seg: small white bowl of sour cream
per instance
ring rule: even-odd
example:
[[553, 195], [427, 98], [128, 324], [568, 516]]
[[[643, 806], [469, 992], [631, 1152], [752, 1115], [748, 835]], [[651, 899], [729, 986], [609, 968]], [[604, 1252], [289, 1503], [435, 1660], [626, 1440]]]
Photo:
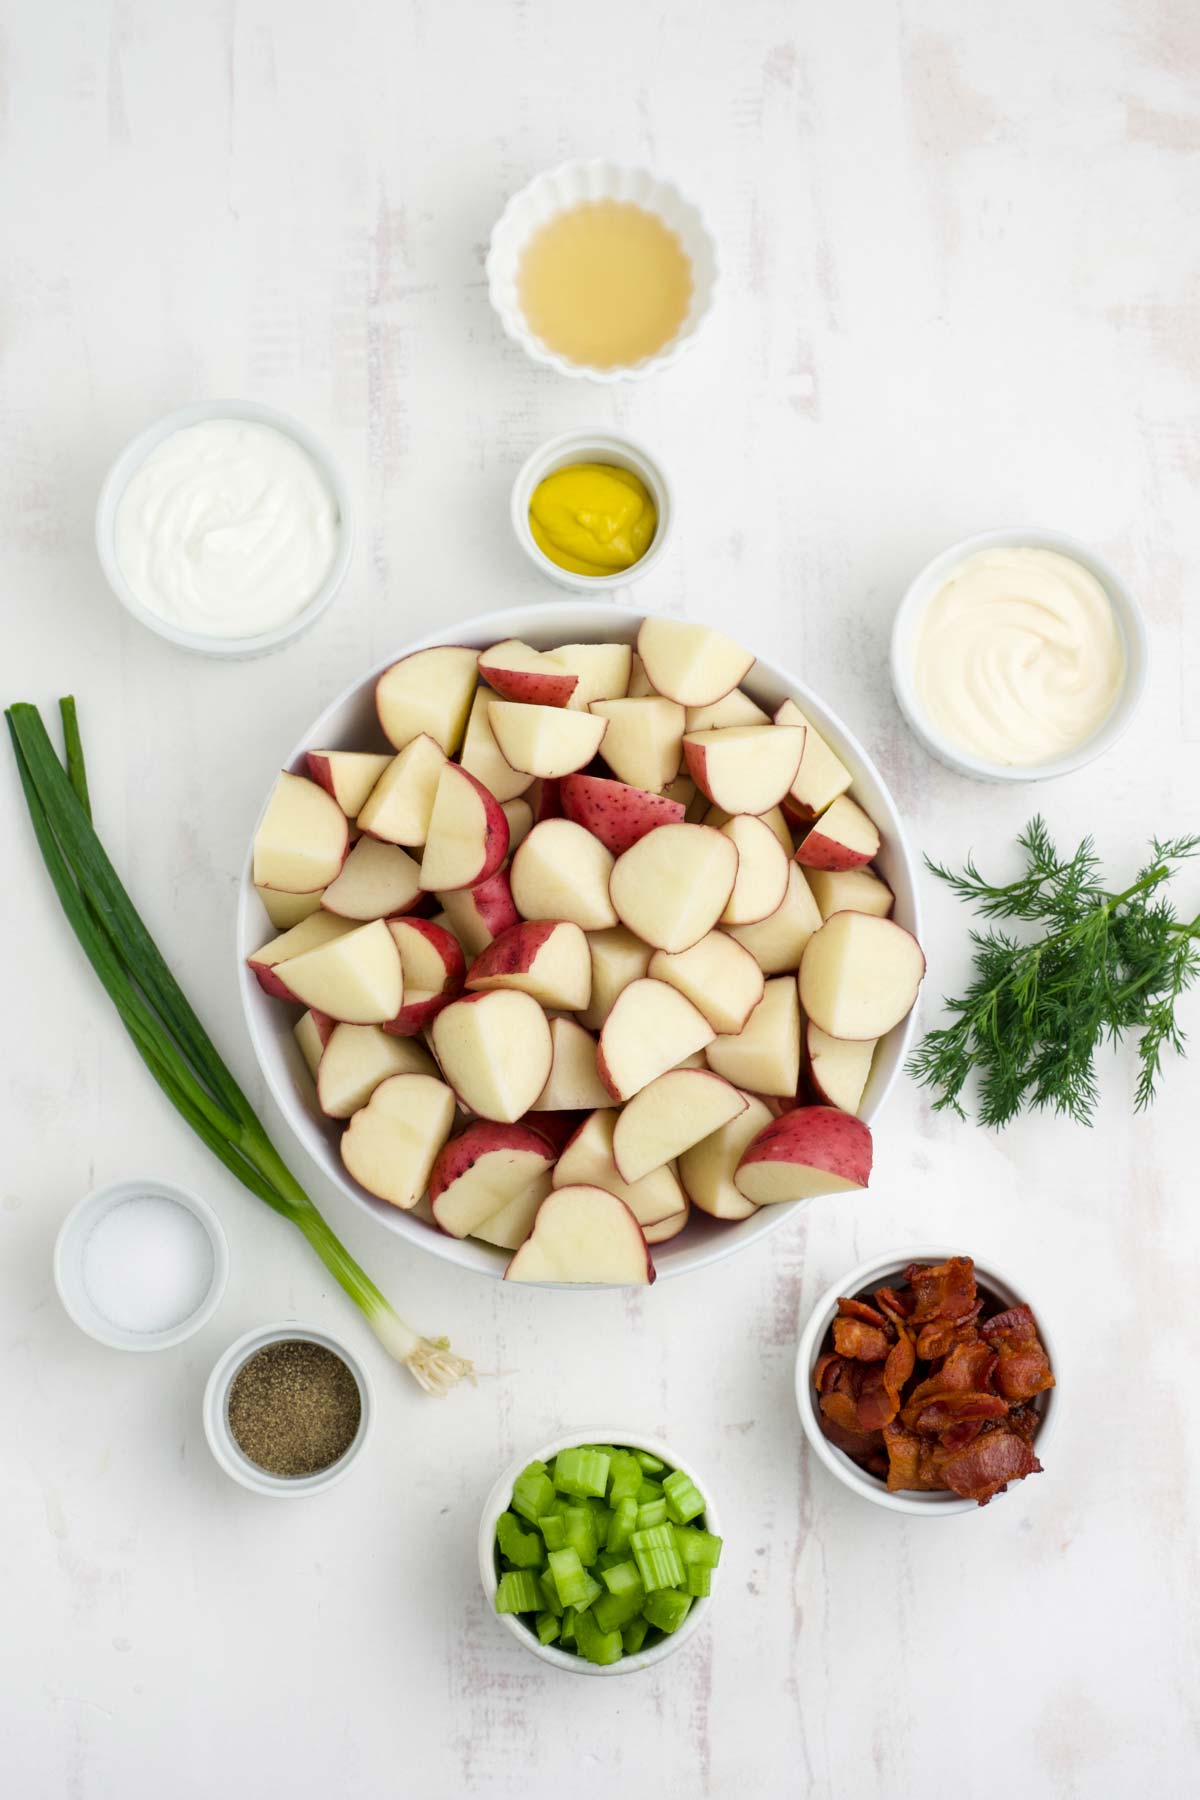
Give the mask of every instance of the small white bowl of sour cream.
[[333, 600], [349, 570], [354, 538], [353, 508], [347, 483], [327, 448], [301, 423], [269, 406], [239, 399], [194, 403], [162, 418], [137, 435], [118, 456], [102, 484], [96, 511], [96, 541], [100, 564], [115, 595], [134, 618], [177, 647], [216, 658], [249, 659], [280, 648], [311, 626]]
[[1045, 780], [1074, 771], [1108, 751], [1125, 731], [1144, 693], [1148, 664], [1148, 636], [1142, 610], [1117, 572], [1085, 544], [1061, 532], [1037, 526], [989, 531], [954, 544], [925, 566], [911, 583], [896, 612], [891, 639], [891, 678], [900, 710], [923, 747], [948, 768], [978, 780], [1001, 783]]

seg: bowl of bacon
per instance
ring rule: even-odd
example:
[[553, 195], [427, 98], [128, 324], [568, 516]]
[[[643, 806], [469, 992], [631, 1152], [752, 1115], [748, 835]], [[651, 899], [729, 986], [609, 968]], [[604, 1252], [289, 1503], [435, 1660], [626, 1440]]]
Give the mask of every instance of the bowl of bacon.
[[831, 1286], [814, 1308], [800, 1340], [796, 1370], [797, 1403], [807, 1440], [823, 1464], [851, 1491], [895, 1512], [941, 1516], [977, 1510], [1012, 1484], [1038, 1472], [1057, 1417], [1056, 1357], [1040, 1311], [1035, 1311], [1026, 1293], [996, 1271], [954, 1251], [926, 1248], [890, 1254], [859, 1266]]

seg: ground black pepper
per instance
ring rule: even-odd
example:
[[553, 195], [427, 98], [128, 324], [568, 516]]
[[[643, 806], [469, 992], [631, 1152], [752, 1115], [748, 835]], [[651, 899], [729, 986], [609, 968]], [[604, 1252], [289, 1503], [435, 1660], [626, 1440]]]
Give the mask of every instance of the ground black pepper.
[[268, 1474], [296, 1477], [316, 1473], [330, 1467], [347, 1451], [357, 1432], [361, 1416], [361, 1398], [355, 1377], [344, 1361], [325, 1346], [302, 1339], [279, 1341], [263, 1347], [240, 1368], [230, 1388], [227, 1419], [234, 1438], [247, 1457]]

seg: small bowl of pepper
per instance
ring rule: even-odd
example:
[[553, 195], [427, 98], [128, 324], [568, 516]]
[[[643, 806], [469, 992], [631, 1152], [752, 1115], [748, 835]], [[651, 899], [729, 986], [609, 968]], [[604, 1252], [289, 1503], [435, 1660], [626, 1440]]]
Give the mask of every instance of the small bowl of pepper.
[[253, 1492], [281, 1498], [296, 1498], [327, 1490], [346, 1476], [366, 1445], [373, 1419], [373, 1391], [365, 1368], [347, 1348], [319, 1329], [284, 1322], [251, 1330], [230, 1346], [216, 1364], [207, 1383], [203, 1404], [205, 1434], [215, 1459], [228, 1475]]
[[665, 554], [673, 520], [672, 491], [660, 464], [643, 446], [620, 434], [599, 430], [567, 432], [550, 440], [528, 458], [515, 479], [511, 497], [511, 520], [518, 543], [540, 573], [560, 587], [587, 594], [623, 587], [649, 573]]

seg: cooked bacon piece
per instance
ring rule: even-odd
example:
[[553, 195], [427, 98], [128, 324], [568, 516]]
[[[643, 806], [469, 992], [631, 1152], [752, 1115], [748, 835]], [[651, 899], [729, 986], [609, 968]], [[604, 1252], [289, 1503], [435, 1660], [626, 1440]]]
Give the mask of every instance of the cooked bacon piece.
[[895, 1344], [889, 1350], [884, 1369], [884, 1386], [895, 1399], [898, 1405], [901, 1391], [914, 1372], [916, 1360], [916, 1353], [911, 1335], [902, 1328]]
[[826, 1414], [822, 1422], [824, 1435], [833, 1445], [860, 1462], [866, 1463], [883, 1448], [882, 1432], [875, 1431], [867, 1433], [845, 1429]]
[[842, 1356], [865, 1362], [880, 1362], [886, 1358], [892, 1346], [885, 1327], [862, 1322], [861, 1318], [842, 1316], [835, 1319], [833, 1326], [835, 1350]]
[[895, 1417], [899, 1409], [899, 1395], [890, 1391], [886, 1384], [886, 1364], [862, 1365], [863, 1371], [857, 1399], [857, 1428], [866, 1431], [881, 1429]]
[[977, 1340], [956, 1347], [935, 1372], [918, 1384], [909, 1397], [908, 1409], [950, 1393], [965, 1391], [989, 1391], [991, 1384], [991, 1376], [996, 1364], [995, 1354], [985, 1342]]
[[963, 1448], [974, 1440], [985, 1428], [985, 1421], [977, 1419], [961, 1419], [941, 1433], [938, 1440], [941, 1450], [948, 1454]]
[[914, 1300], [910, 1291], [896, 1289], [889, 1287], [884, 1287], [874, 1292], [874, 1298], [880, 1310], [895, 1324], [900, 1324], [910, 1317]]
[[977, 1300], [966, 1319], [959, 1321], [937, 1319], [921, 1327], [917, 1340], [917, 1352], [921, 1359], [932, 1362], [940, 1360], [949, 1354], [958, 1344], [973, 1342], [979, 1336], [975, 1321], [984, 1302]]
[[1033, 1407], [1017, 1406], [1010, 1410], [1006, 1423], [1009, 1429], [1014, 1431], [1028, 1442], [1032, 1442], [1041, 1423], [1041, 1416]]
[[1043, 1471], [1031, 1445], [1019, 1434], [1002, 1427], [982, 1434], [966, 1447], [941, 1458], [940, 1472], [944, 1485], [959, 1496], [976, 1500], [979, 1505], [986, 1505], [995, 1494], [1004, 1490], [1008, 1483]]
[[841, 1359], [832, 1352], [823, 1352], [818, 1358], [813, 1370], [813, 1382], [819, 1393], [831, 1391], [836, 1387]]
[[862, 1300], [842, 1297], [838, 1301], [838, 1314], [842, 1317], [856, 1319], [881, 1328], [886, 1328], [887, 1320], [882, 1313]]
[[914, 1292], [915, 1302], [910, 1316], [914, 1323], [921, 1324], [938, 1317], [959, 1321], [967, 1316], [976, 1299], [976, 1289], [973, 1260], [968, 1257], [955, 1257], [944, 1263], [929, 1266], [911, 1265], [906, 1271], [906, 1278]]
[[923, 1491], [941, 1484], [922, 1477], [921, 1466], [922, 1440], [897, 1422], [893, 1421], [883, 1428], [883, 1441], [888, 1457], [887, 1487], [889, 1491], [912, 1490]]
[[1009, 1406], [1002, 1396], [990, 1393], [959, 1390], [922, 1402], [910, 1402], [901, 1412], [901, 1420], [904, 1425], [924, 1436], [939, 1436], [961, 1420], [996, 1420], [1005, 1418]]
[[981, 1335], [999, 1356], [999, 1365], [995, 1375], [995, 1385], [1001, 1394], [1013, 1401], [1026, 1400], [1055, 1385], [1046, 1352], [1039, 1339], [1033, 1313], [1027, 1305], [1020, 1304], [986, 1321], [981, 1328]]
[[857, 1404], [854, 1397], [850, 1394], [838, 1391], [834, 1391], [821, 1395], [820, 1406], [823, 1420], [836, 1426], [849, 1433], [862, 1434], [862, 1429], [858, 1419]]

